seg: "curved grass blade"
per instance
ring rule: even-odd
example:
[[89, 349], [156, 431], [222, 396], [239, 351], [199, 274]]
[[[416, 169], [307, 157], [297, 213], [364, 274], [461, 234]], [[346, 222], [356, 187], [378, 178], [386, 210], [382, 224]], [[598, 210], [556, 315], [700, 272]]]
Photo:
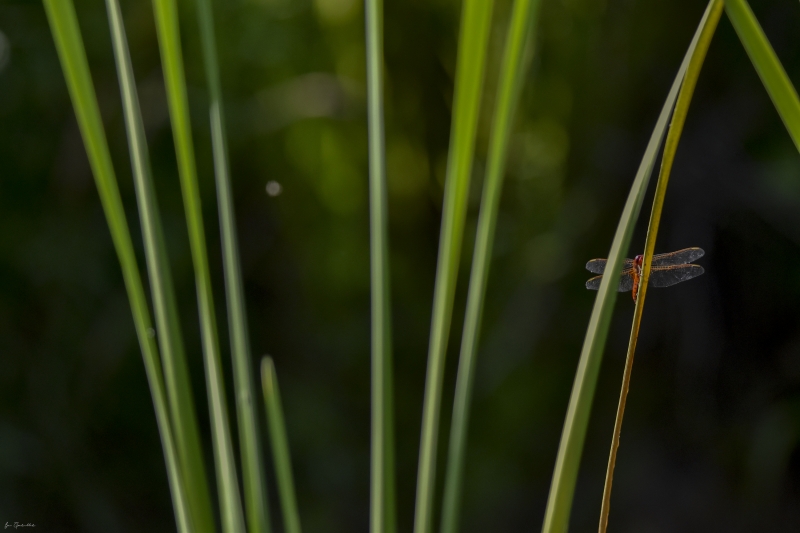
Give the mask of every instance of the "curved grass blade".
[[263, 390], [268, 425], [272, 448], [279, 494], [284, 518], [284, 528], [286, 533], [301, 533], [300, 521], [291, 467], [291, 462], [281, 400], [274, 363], [271, 357], [267, 356], [262, 358], [261, 367], [262, 390]]
[[616, 460], [622, 423], [630, 381], [632, 367], [641, 321], [661, 214], [671, 171], [680, 138], [696, 84], [712, 38], [714, 34], [724, 6], [723, 0], [712, 0], [706, 22], [701, 28], [700, 37], [692, 54], [675, 106], [673, 116], [666, 139], [647, 233], [642, 271], [642, 278], [637, 297], [623, 376], [622, 385], [615, 422], [604, 488], [599, 525], [599, 533], [605, 533], [607, 527], [613, 476]]
[[184, 477], [188, 504], [194, 526], [201, 530], [213, 530], [214, 524], [207, 480], [188, 371], [167, 255], [153, 183], [139, 103], [120, 8], [117, 0], [106, 0], [112, 39], [119, 79], [144, 245], [159, 340], [172, 419], [175, 430], [175, 439]]
[[633, 183], [612, 243], [604, 276], [592, 311], [573, 386], [553, 474], [543, 527], [544, 533], [563, 533], [567, 530], [576, 480], [604, 346], [610, 323], [622, 266], [641, 207], [660, 144], [663, 139], [669, 117], [687, 68], [702, 30], [708, 20], [710, 8], [709, 4], [681, 65], [660, 114]]
[[192, 530], [193, 524], [187, 510], [187, 497], [173, 437], [158, 348], [153, 334], [152, 323], [128, 228], [91, 78], [74, 6], [71, 0], [44, 0], [44, 5], [86, 150], [113, 242], [121, 267], [153, 402], [167, 468], [168, 479], [178, 528], [181, 533], [187, 533]]
[[451, 135], [446, 177], [444, 205], [435, 282], [433, 311], [424, 400], [415, 512], [414, 533], [428, 533], [431, 528], [435, 482], [435, 465], [444, 365], [466, 213], [466, 208], [484, 73], [487, 44], [493, 8], [493, 0], [466, 0], [463, 4], [458, 51]]
[[210, 123], [221, 233], [232, 361], [242, 467], [242, 472], [248, 530], [255, 532], [268, 532], [270, 528], [268, 514], [262, 448], [259, 435], [254, 394], [250, 344], [235, 222], [235, 215], [229, 173], [229, 162], [212, 10], [210, 0], [197, 0], [197, 6], [203, 55], [210, 98]]
[[800, 100], [796, 91], [746, 0], [726, 0], [725, 4], [726, 12], [772, 100], [796, 147], [800, 150]]
[[493, 244], [494, 234], [506, 163], [507, 148], [526, 65], [526, 43], [532, 45], [532, 29], [540, 4], [540, 0], [517, 0], [514, 5], [506, 40], [497, 99], [490, 140], [486, 174], [479, 217], [461, 346], [449, 443], [448, 460], [443, 501], [441, 533], [455, 533], [457, 529], [468, 427], [468, 420], [473, 384], [473, 378], [482, 314]]
[[212, 292], [194, 155], [181, 49], [180, 44], [177, 5], [175, 0], [153, 0], [154, 11], [177, 158], [190, 244], [194, 267], [202, 338], [213, 443], [223, 530], [230, 533], [244, 531], [244, 522], [229, 425]]
[[395, 483], [393, 415], [390, 290], [389, 277], [387, 185], [386, 180], [384, 120], [383, 113], [383, 24], [381, 0], [365, 0], [369, 137], [370, 190], [371, 326], [372, 391], [371, 450], [370, 529], [371, 533], [393, 533], [396, 529], [395, 504]]

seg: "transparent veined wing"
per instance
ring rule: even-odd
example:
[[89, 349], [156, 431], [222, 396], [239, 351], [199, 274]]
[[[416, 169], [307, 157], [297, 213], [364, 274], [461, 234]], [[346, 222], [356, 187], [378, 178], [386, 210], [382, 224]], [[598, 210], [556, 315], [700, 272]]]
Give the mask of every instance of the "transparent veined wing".
[[[632, 273], [632, 269], [628, 269], [622, 273], [618, 287], [618, 292], [624, 292], [631, 291], [633, 287], [633, 282], [634, 278]], [[601, 275], [589, 279], [586, 283], [586, 288], [592, 290], [599, 290], [599, 289], [603, 276]]]
[[651, 263], [652, 267], [661, 266], [666, 266], [681, 265], [691, 263], [704, 255], [704, 250], [697, 247], [693, 247], [669, 253], [654, 255]]
[[[586, 269], [591, 272], [597, 274], [603, 274], [607, 263], [607, 259], [593, 259], [588, 261], [586, 265]], [[632, 267], [633, 263], [632, 259], [625, 259], [623, 267], [623, 271], [627, 271]]]
[[704, 268], [698, 265], [691, 264], [685, 265], [662, 267], [653, 267], [650, 272], [649, 285], [653, 287], [668, 287], [684, 281], [697, 277], [704, 273]]

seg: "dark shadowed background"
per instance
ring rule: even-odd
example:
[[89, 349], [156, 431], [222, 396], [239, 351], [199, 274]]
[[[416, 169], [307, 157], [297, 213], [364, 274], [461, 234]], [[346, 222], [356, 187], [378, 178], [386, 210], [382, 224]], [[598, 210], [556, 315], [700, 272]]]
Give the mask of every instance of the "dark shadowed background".
[[[800, 159], [729, 22], [723, 15], [699, 81], [672, 176], [656, 253], [700, 245], [706, 275], [678, 286], [649, 293], [633, 375], [613, 492], [610, 531], [643, 533], [711, 531], [799, 531], [800, 514]], [[238, 0], [215, 3], [239, 234], [254, 361], [265, 353], [274, 356], [281, 384], [304, 529], [308, 532], [367, 532], [369, 491], [369, 272], [363, 8], [358, 0]], [[698, 1], [543, 0], [535, 59], [527, 78], [512, 143], [486, 304], [467, 460], [462, 528], [466, 533], [539, 531], [567, 402], [595, 293], [584, 289], [586, 260], [606, 255], [630, 184], [666, 93], [705, 6]], [[0, 5], [0, 522], [34, 522], [39, 531], [133, 532], [175, 530], [155, 415], [119, 269], [42, 6], [35, 1]], [[396, 400], [399, 531], [411, 531], [422, 399], [448, 137], [460, 3], [453, 0], [385, 1], [386, 106]], [[151, 3], [122, 1], [171, 258], [208, 461], [211, 454], [193, 277]], [[619, 299], [596, 394], [574, 506], [571, 531], [595, 530], [633, 303], [627, 293]], [[79, 19], [131, 228], [139, 240], [133, 185], [105, 8], [102, 0], [77, 0]], [[205, 87], [194, 7], [184, 0], [181, 23], [204, 209], [230, 394], [231, 384]], [[447, 366], [439, 466], [443, 470], [454, 374], [496, 76], [511, 0], [497, 1], [462, 267]], [[795, 85], [800, 84], [800, 4], [790, 0], [762, 0], [752, 5]], [[640, 253], [645, 239], [640, 228], [629, 255]], [[274, 485], [270, 485], [273, 520], [280, 524]], [[270, 180], [281, 185], [278, 196], [266, 193]]]

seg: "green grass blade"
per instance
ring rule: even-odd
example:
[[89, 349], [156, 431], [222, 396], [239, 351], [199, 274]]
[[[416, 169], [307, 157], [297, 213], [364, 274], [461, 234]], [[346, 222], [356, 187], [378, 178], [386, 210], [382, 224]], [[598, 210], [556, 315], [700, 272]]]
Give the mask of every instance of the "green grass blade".
[[655, 160], [666, 129], [668, 120], [687, 68], [702, 31], [709, 19], [710, 3], [686, 54], [660, 114], [633, 183], [610, 249], [606, 271], [595, 301], [576, 373], [553, 474], [543, 527], [544, 533], [563, 533], [567, 530], [576, 481], [597, 378], [617, 292], [609, 289], [617, 287], [625, 254], [629, 246], [635, 223], [638, 217]]
[[442, 512], [441, 533], [455, 533], [457, 528], [468, 426], [468, 420], [473, 384], [473, 376], [482, 314], [492, 250], [495, 228], [505, 169], [507, 150], [512, 124], [525, 70], [526, 43], [532, 42], [531, 30], [540, 4], [540, 0], [517, 0], [514, 5], [506, 41], [496, 105], [489, 146], [487, 166], [467, 300], [467, 308], [463, 330], [449, 443], [449, 449]]
[[239, 532], [245, 529], [229, 425], [212, 292], [201, 206], [196, 170], [179, 32], [177, 5], [175, 0], [153, 0], [154, 10], [172, 127], [196, 281], [197, 296], [204, 356], [211, 425], [223, 530], [227, 532]]
[[117, 0], [106, 0], [113, 45], [122, 95], [122, 99], [146, 257], [157, 326], [156, 330], [163, 359], [164, 372], [172, 419], [175, 429], [175, 440], [185, 482], [187, 502], [195, 527], [201, 530], [213, 530], [214, 523], [209, 492], [192, 393], [165, 244], [156, 200], [139, 103], [120, 7]]
[[466, 208], [483, 80], [488, 37], [491, 24], [493, 0], [466, 0], [463, 5], [459, 40], [450, 146], [448, 157], [443, 214], [435, 283], [432, 321], [424, 399], [414, 527], [414, 533], [428, 533], [431, 528], [435, 482], [436, 456], [443, 373], [466, 213]]
[[712, 38], [714, 34], [724, 6], [723, 0], [712, 0], [706, 24], [702, 27], [700, 37], [692, 55], [678, 96], [666, 140], [647, 233], [642, 272], [642, 279], [638, 291], [625, 365], [619, 403], [613, 433], [600, 516], [599, 533], [605, 533], [608, 521], [613, 475], [634, 357], [641, 321], [654, 249], [668, 183], [677, 148], [696, 84]]
[[700, 38], [691, 57], [677, 101], [663, 151], [662, 162], [653, 202], [646, 240], [642, 273], [642, 281], [637, 299], [637, 307], [642, 307], [645, 298], [650, 269], [650, 262], [653, 255], [667, 188], [672, 167], [688, 111], [697, 81], [705, 59], [708, 48], [715, 31], [724, 6], [724, 0], [712, 0], [709, 9], [709, 15], [701, 30]]
[[394, 458], [391, 329], [388, 241], [388, 226], [383, 105], [383, 24], [381, 0], [365, 0], [369, 137], [370, 188], [371, 313], [372, 403], [371, 440], [371, 482], [370, 531], [374, 533], [393, 533], [396, 529], [394, 483]]
[[726, 12], [772, 100], [796, 147], [800, 150], [800, 102], [798, 95], [762, 29], [746, 0], [726, 0], [725, 4]]
[[263, 391], [268, 425], [272, 448], [279, 494], [284, 520], [284, 529], [286, 533], [301, 533], [300, 521], [291, 467], [291, 462], [280, 394], [274, 364], [272, 358], [267, 356], [262, 359], [261, 368], [262, 389]]
[[209, 0], [198, 0], [197, 5], [202, 47], [210, 98], [210, 117], [212, 146], [218, 199], [230, 338], [241, 457], [243, 482], [248, 530], [255, 532], [268, 532], [270, 528], [267, 505], [264, 471], [254, 395], [253, 374], [244, 294], [235, 223], [235, 217], [229, 172], [229, 163], [212, 8]]
[[94, 177], [116, 252], [119, 259], [151, 392], [164, 453], [174, 510], [179, 531], [186, 533], [193, 529], [187, 510], [187, 504], [184, 484], [181, 479], [175, 443], [173, 437], [159, 354], [155, 338], [151, 336], [152, 324], [138, 267], [104, 131], [97, 101], [72, 0], [44, 0], [44, 5]]

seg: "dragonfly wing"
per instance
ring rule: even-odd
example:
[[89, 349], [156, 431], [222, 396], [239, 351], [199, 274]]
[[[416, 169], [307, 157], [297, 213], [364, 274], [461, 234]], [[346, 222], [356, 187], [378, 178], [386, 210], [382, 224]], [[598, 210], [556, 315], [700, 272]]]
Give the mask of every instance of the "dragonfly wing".
[[660, 266], [664, 266], [681, 265], [691, 263], [703, 256], [705, 251], [700, 248], [694, 247], [669, 253], [654, 255], [651, 264], [653, 267]]
[[[618, 287], [618, 292], [626, 292], [632, 290], [633, 284], [632, 270], [626, 270], [622, 275]], [[589, 279], [586, 283], [586, 288], [592, 290], [599, 290], [603, 277], [602, 275]]]
[[607, 261], [606, 259], [593, 259], [588, 261], [586, 265], [586, 269], [592, 273], [601, 274], [603, 273], [606, 265]]
[[586, 288], [590, 290], [599, 290], [600, 285], [603, 277], [604, 276], [600, 275], [589, 279], [586, 283]]
[[627, 292], [632, 290], [633, 288], [634, 277], [633, 276], [632, 269], [623, 272], [620, 280], [618, 288], [618, 292]]
[[[586, 269], [591, 272], [597, 274], [603, 274], [607, 263], [607, 259], [593, 259], [586, 263]], [[629, 269], [632, 267], [633, 261], [630, 259], [625, 259], [623, 269], [624, 271]]]
[[676, 284], [696, 277], [704, 273], [704, 268], [698, 265], [691, 264], [685, 265], [666, 267], [654, 267], [651, 271], [649, 281], [649, 285], [653, 287], [668, 287]]

